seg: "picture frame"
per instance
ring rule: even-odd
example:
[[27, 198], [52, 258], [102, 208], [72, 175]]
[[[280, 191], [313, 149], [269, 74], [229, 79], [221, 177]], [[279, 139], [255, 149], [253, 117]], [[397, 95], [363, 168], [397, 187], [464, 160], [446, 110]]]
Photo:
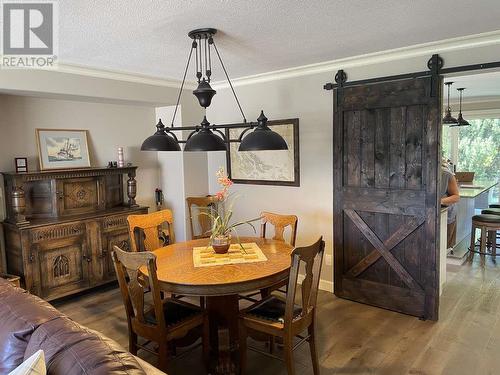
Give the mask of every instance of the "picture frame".
[[16, 157], [15, 160], [15, 169], [16, 173], [27, 173], [28, 171], [28, 162], [26, 157]]
[[40, 167], [40, 170], [74, 169], [81, 168], [91, 168], [90, 156], [88, 148], [88, 131], [79, 129], [39, 129], [35, 129]]
[[[300, 161], [299, 138], [299, 118], [291, 118], [293, 119], [272, 120], [267, 123], [272, 130], [278, 132], [285, 140], [288, 146], [288, 150], [278, 151], [248, 151], [242, 152], [238, 151], [239, 142], [230, 142], [226, 155], [227, 169], [229, 178], [236, 184], [270, 185], [281, 186], [291, 186], [296, 187], [300, 186]], [[235, 129], [225, 129], [226, 137], [232, 140], [237, 139], [244, 129], [237, 128]]]

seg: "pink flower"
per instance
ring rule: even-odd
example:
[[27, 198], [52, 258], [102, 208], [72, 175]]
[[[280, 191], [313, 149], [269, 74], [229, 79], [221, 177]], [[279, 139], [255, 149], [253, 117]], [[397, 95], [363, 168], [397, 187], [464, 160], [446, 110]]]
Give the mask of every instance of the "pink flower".
[[233, 183], [228, 177], [224, 171], [224, 170], [221, 166], [216, 173], [217, 179], [218, 184], [220, 185], [222, 189], [217, 193], [216, 194], [216, 198], [220, 201], [224, 200], [226, 198], [227, 194], [229, 188]]

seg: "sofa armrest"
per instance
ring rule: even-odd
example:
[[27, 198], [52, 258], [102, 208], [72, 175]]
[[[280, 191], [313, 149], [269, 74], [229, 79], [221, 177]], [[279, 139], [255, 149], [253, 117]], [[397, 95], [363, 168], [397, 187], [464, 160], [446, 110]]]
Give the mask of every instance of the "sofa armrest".
[[147, 362], [136, 356], [135, 357], [135, 358], [146, 373], [148, 375], [168, 375]]

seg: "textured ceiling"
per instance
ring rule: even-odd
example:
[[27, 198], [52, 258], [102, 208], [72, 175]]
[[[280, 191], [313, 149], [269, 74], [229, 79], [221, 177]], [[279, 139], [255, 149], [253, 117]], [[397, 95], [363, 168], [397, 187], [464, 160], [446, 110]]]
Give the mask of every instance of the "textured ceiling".
[[[91, 67], [131, 72], [166, 78], [181, 79], [190, 44], [187, 32], [198, 27], [214, 27], [220, 30], [216, 42], [232, 77], [238, 77], [406, 46], [495, 30], [499, 28], [500, 12], [499, 0], [363, 0], [182, 0], [60, 0], [60, 14], [59, 51], [60, 61]], [[223, 79], [220, 69], [214, 68], [216, 81]]]

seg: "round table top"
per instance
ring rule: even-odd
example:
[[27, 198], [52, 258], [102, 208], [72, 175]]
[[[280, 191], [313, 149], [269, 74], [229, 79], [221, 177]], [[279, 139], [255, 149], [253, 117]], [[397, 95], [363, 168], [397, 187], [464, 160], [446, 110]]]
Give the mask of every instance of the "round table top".
[[240, 237], [241, 243], [255, 242], [266, 256], [268, 261], [249, 263], [199, 267], [194, 267], [192, 251], [193, 247], [206, 246], [209, 239], [200, 239], [176, 243], [153, 251], [157, 257], [157, 273], [159, 284], [162, 289], [171, 293], [200, 296], [214, 296], [231, 295], [265, 288], [287, 279], [291, 262], [291, 254], [293, 247], [282, 241], [252, 237]]

